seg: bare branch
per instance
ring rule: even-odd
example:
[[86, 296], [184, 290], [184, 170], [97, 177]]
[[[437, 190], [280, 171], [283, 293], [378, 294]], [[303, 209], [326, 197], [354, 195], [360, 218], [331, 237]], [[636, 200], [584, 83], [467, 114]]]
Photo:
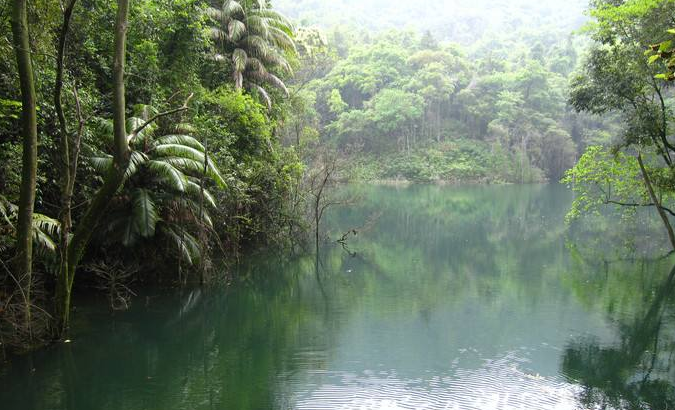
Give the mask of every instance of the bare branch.
[[182, 106], [177, 108], [160, 113], [156, 114], [137, 128], [127, 137], [130, 142], [133, 139], [142, 131], [147, 127], [159, 119], [163, 117], [187, 110], [189, 101], [193, 98], [194, 94], [195, 93], [191, 93], [186, 100]]
[[[639, 203], [627, 203], [611, 200], [605, 200], [605, 204], [612, 204], [621, 206], [632, 207], [650, 207], [657, 206], [656, 204], [652, 203], [641, 204]], [[673, 216], [675, 216], [675, 212], [668, 208], [662, 205], [659, 207]]]

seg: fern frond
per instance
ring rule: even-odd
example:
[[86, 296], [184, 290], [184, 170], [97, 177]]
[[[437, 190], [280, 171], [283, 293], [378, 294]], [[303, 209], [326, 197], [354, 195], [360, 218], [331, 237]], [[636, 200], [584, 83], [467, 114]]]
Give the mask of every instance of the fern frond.
[[184, 192], [187, 179], [185, 175], [179, 170], [169, 163], [161, 160], [149, 160], [147, 164], [148, 169], [152, 172], [162, 181], [168, 184], [173, 189], [180, 192]]
[[113, 164], [113, 157], [109, 155], [101, 157], [92, 157], [88, 158], [88, 161], [92, 167], [96, 172], [100, 174], [104, 174], [109, 171]]
[[[199, 175], [203, 175], [204, 167], [204, 161], [197, 161], [193, 159], [181, 157], [164, 157], [162, 160], [185, 172]], [[227, 185], [219, 171], [212, 161], [209, 162], [206, 175], [212, 179], [220, 188], [225, 188]]]
[[205, 151], [205, 147], [195, 138], [187, 135], [166, 135], [156, 139], [155, 144], [157, 146], [170, 144], [183, 145], [197, 150], [203, 153]]
[[150, 238], [154, 236], [155, 232], [155, 228], [159, 220], [159, 216], [157, 212], [155, 203], [149, 191], [145, 189], [136, 189], [134, 192], [132, 202], [132, 217], [134, 221], [134, 231], [140, 236], [144, 238]]
[[237, 42], [243, 37], [247, 30], [246, 24], [244, 22], [237, 20], [232, 20], [227, 24], [228, 30], [228, 37], [230, 41]]
[[271, 111], [272, 105], [272, 101], [269, 95], [265, 89], [261, 86], [256, 84], [252, 84], [253, 88], [258, 92], [265, 102], [269, 110], [270, 109]]
[[188, 264], [193, 265], [195, 261], [200, 258], [200, 252], [197, 240], [193, 236], [186, 232], [178, 232], [172, 227], [166, 227], [162, 229], [162, 233], [167, 236], [169, 240], [173, 243], [184, 260], [188, 262]]
[[35, 213], [33, 215], [33, 238], [36, 245], [49, 253], [55, 253], [57, 248], [56, 241], [54, 238], [58, 237], [60, 230], [60, 225], [58, 221], [43, 214]]
[[9, 202], [4, 196], [0, 195], [0, 214], [8, 225], [13, 229], [15, 229], [11, 221], [10, 216], [16, 213], [16, 206]]
[[129, 162], [126, 170], [124, 176], [125, 180], [127, 180], [137, 173], [141, 168], [143, 164], [149, 160], [148, 156], [144, 153], [139, 151], [132, 151], [130, 155]]
[[232, 18], [235, 16], [240, 15], [244, 13], [244, 8], [240, 2], [235, 0], [226, 0], [223, 4], [222, 10], [223, 16], [223, 21], [226, 19]]
[[[192, 181], [188, 181], [186, 185], [186, 193], [192, 197], [198, 199], [200, 198], [202, 192], [200, 184], [196, 183]], [[214, 209], [218, 209], [217, 208], [215, 200], [208, 190], [204, 189], [203, 191], [205, 203]]]
[[167, 143], [165, 144], [156, 145], [153, 149], [154, 153], [161, 157], [180, 157], [194, 160], [203, 163], [205, 160], [205, 158], [203, 150], [196, 149], [190, 146], [185, 145], [176, 143]]
[[247, 53], [243, 49], [237, 48], [232, 54], [232, 60], [235, 71], [239, 72], [243, 72], [246, 68], [248, 57]]

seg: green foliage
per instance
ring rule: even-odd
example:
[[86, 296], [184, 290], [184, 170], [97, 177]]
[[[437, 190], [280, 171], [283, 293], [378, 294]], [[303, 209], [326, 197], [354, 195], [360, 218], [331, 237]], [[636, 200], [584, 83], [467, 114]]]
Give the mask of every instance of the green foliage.
[[[54, 257], [58, 249], [56, 244], [60, 229], [58, 221], [43, 214], [37, 213], [33, 213], [33, 242], [38, 252], [38, 256]], [[14, 245], [16, 229], [18, 207], [0, 194], [0, 254], [5, 258], [10, 250]]]
[[561, 182], [569, 186], [575, 193], [575, 199], [566, 219], [570, 222], [587, 214], [598, 214], [605, 205], [613, 205], [625, 212], [632, 213], [636, 210], [634, 206], [625, 206], [626, 204], [645, 205], [651, 202], [644, 185], [638, 163], [635, 157], [622, 152], [611, 152], [607, 148], [599, 146], [590, 146], [575, 166], [567, 172]]
[[[309, 83], [319, 120], [320, 143], [335, 147], [356, 164], [360, 155], [383, 159], [381, 163], [418, 151], [426, 154], [412, 157], [417, 164], [407, 171], [402, 169], [398, 176], [410, 175], [414, 180], [444, 179], [457, 180], [456, 174], [465, 175], [468, 180], [486, 180], [504, 182], [556, 181], [571, 167], [590, 137], [608, 128], [605, 122], [595, 120], [589, 128], [583, 116], [566, 112], [567, 79], [563, 75], [571, 71], [571, 65], [555, 68], [548, 62], [558, 57], [576, 61], [576, 51], [569, 39], [536, 39], [536, 45], [527, 47], [534, 39], [520, 34], [513, 37], [502, 35], [489, 44], [490, 54], [472, 57], [458, 45], [422, 39], [412, 31], [389, 31], [371, 39], [350, 39], [345, 45], [333, 44], [336, 53], [345, 53], [345, 57]], [[490, 146], [494, 163], [480, 165], [472, 172], [437, 170], [432, 156], [426, 155], [427, 150], [443, 151], [445, 143], [474, 139], [474, 146]], [[450, 161], [444, 168], [462, 167]], [[489, 177], [483, 176], [484, 172], [497, 172]], [[513, 52], [522, 47], [524, 55]]]
[[[598, 147], [590, 147], [574, 169], [567, 174], [565, 182], [572, 185], [578, 196], [567, 218], [574, 219], [585, 213], [597, 212], [601, 205], [612, 204], [623, 208], [622, 214], [633, 213], [639, 207], [655, 206], [657, 201], [667, 210], [675, 192], [672, 135], [672, 100], [668, 99], [667, 83], [655, 79], [658, 71], [668, 67], [662, 66], [662, 56], [655, 54], [648, 59], [650, 45], [653, 52], [666, 51], [664, 58], [670, 58], [668, 40], [656, 46], [672, 23], [672, 11], [675, 4], [672, 0], [634, 0], [623, 2], [597, 0], [591, 12], [594, 20], [586, 30], [596, 42], [591, 48], [582, 69], [572, 81], [570, 103], [578, 110], [597, 114], [616, 113], [621, 115], [622, 129], [611, 154], [609, 150]], [[638, 165], [637, 156], [647, 159], [645, 177]], [[652, 200], [647, 189], [648, 184], [653, 185], [657, 199]], [[663, 224], [669, 229], [668, 216], [663, 216]]]
[[214, 198], [218, 206], [213, 218], [220, 222], [213, 227], [225, 245], [236, 254], [242, 245], [286, 242], [293, 239], [284, 234], [288, 232], [289, 225], [294, 225], [298, 216], [290, 200], [304, 169], [294, 149], [281, 147], [278, 140], [272, 136], [272, 125], [266, 116], [266, 108], [247, 95], [228, 87], [222, 87], [205, 95], [202, 109], [207, 113], [196, 122], [200, 134], [208, 144], [215, 161], [226, 170], [227, 188], [215, 192]]
[[497, 169], [502, 160], [510, 163], [512, 158], [502, 158], [503, 153], [494, 152], [487, 143], [468, 140], [458, 140], [424, 148], [414, 149], [409, 153], [394, 153], [385, 156], [359, 155], [354, 157], [347, 172], [346, 178], [351, 180], [372, 181], [404, 180], [418, 182], [435, 182], [444, 181], [451, 182], [496, 183], [505, 182], [504, 172], [511, 172]]
[[271, 85], [280, 89], [288, 94], [287, 86], [274, 72], [293, 73], [287, 58], [297, 53], [293, 37], [293, 27], [290, 21], [270, 7], [267, 2], [258, 0], [228, 0], [215, 2], [206, 11], [212, 22], [211, 34], [216, 46], [215, 60], [227, 63], [236, 88], [240, 89], [244, 87], [255, 90], [271, 110], [272, 100], [268, 92], [263, 86]]
[[658, 62], [665, 66], [664, 72], [658, 74], [654, 77], [660, 79], [667, 81], [675, 81], [675, 29], [669, 29], [668, 32], [671, 36], [671, 39], [662, 42], [651, 46], [651, 49], [646, 52], [647, 55], [650, 55], [649, 60], [650, 65]]
[[[197, 248], [181, 243], [175, 244], [175, 234], [185, 239], [214, 228], [210, 213], [218, 207], [208, 187], [226, 188], [226, 183], [214, 159], [208, 153], [204, 145], [193, 136], [169, 133], [193, 128], [184, 122], [173, 129], [154, 124], [149, 125], [136, 134], [131, 133], [146, 123], [152, 115], [157, 113], [154, 108], [140, 105], [136, 108], [139, 116], [128, 119], [128, 131], [131, 137], [130, 146], [133, 150], [124, 188], [119, 192], [110, 208], [109, 217], [99, 235], [99, 241], [104, 244], [120, 243], [126, 247], [139, 250], [139, 244], [152, 245], [152, 241], [164, 239], [164, 243], [175, 248], [178, 259], [192, 263], [204, 257], [201, 246]], [[102, 146], [97, 156], [91, 158], [91, 164], [100, 172], [105, 172], [112, 164], [112, 157], [104, 153], [110, 147]], [[111, 141], [110, 136], [105, 134], [111, 128], [100, 121], [99, 131], [105, 132], [97, 137], [101, 141]]]
[[334, 114], [338, 115], [342, 113], [346, 110], [348, 106], [342, 99], [339, 89], [332, 89], [327, 103], [330, 111]]

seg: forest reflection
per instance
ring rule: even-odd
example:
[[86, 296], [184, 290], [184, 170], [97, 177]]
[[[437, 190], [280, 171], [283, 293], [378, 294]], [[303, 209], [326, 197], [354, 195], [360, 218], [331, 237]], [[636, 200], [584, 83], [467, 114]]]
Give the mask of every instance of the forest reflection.
[[[77, 340], [15, 361], [0, 378], [7, 388], [0, 393], [0, 401], [13, 409], [206, 409], [315, 408], [349, 399], [348, 407], [368, 404], [361, 397], [390, 404], [413, 396], [415, 404], [435, 408], [456, 404], [463, 408], [527, 406], [539, 409], [576, 406], [615, 408], [668, 408], [673, 402], [673, 278], [659, 253], [639, 246], [626, 247], [615, 237], [586, 236], [587, 228], [613, 222], [598, 219], [588, 226], [567, 227], [562, 219], [571, 199], [570, 192], [558, 185], [492, 187], [476, 186], [343, 187], [362, 199], [357, 205], [332, 210], [324, 225], [329, 229], [317, 255], [311, 254], [291, 259], [272, 254], [258, 254], [239, 269], [240, 282], [226, 289], [194, 290], [176, 294], [148, 291], [135, 300], [131, 311], [114, 316], [83, 299], [78, 302]], [[352, 228], [358, 232], [347, 240], [348, 251], [333, 241]]]
[[607, 315], [619, 334], [619, 340], [610, 344], [604, 344], [591, 337], [581, 338], [570, 341], [563, 356], [562, 372], [584, 387], [578, 400], [588, 408], [643, 409], [669, 409], [675, 407], [675, 312], [674, 306], [675, 266], [666, 279], [652, 290], [643, 294], [634, 315], [622, 318], [617, 305], [609, 305]]

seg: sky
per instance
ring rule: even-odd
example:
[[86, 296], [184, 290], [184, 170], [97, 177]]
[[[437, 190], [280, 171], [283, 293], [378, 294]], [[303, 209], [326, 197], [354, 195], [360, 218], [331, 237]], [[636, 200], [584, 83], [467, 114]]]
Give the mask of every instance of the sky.
[[422, 32], [429, 30], [440, 39], [468, 43], [475, 41], [487, 32], [509, 31], [528, 28], [533, 29], [553, 28], [571, 31], [579, 28], [585, 20], [584, 12], [589, 0], [273, 0], [273, 6], [303, 25], [317, 25], [325, 28], [337, 25], [358, 27], [374, 31], [380, 31], [393, 28], [404, 29], [415, 29]]

